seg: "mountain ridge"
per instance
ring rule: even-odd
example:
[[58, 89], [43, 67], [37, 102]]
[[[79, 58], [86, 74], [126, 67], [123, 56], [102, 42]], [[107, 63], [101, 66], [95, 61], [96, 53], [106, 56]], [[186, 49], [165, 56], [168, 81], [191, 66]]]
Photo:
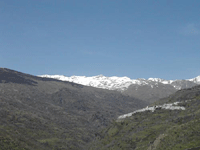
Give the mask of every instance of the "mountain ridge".
[[62, 75], [50, 75], [46, 74], [44, 75], [37, 75], [40, 77], [52, 78], [64, 81], [67, 81], [76, 83], [88, 86], [92, 86], [94, 87], [112, 90], [124, 91], [125, 90], [131, 85], [149, 85], [152, 87], [158, 83], [167, 84], [172, 85], [175, 89], [179, 90], [183, 88], [181, 85], [182, 84], [177, 84], [176, 82], [186, 81], [191, 82], [195, 84], [200, 84], [200, 76], [195, 77], [195, 78], [179, 80], [167, 80], [159, 78], [150, 78], [146, 79], [142, 78], [134, 79], [130, 79], [130, 78], [125, 76], [123, 77], [111, 76], [113, 77], [108, 77], [101, 75], [93, 76], [89, 77], [83, 76], [73, 76], [69, 77]]
[[126, 95], [140, 99], [149, 103], [151, 103], [168, 96], [174, 93], [179, 90], [183, 89], [190, 88], [199, 84], [200, 84], [200, 76], [199, 76], [195, 78], [183, 80], [168, 80], [157, 78], [151, 78], [145, 79], [141, 78], [137, 79], [131, 79], [127, 77], [118, 77], [116, 76], [108, 77], [101, 75], [89, 77], [83, 76], [74, 76], [68, 77], [61, 75], [40, 75], [40, 77], [47, 78], [57, 79], [61, 81], [65, 81], [72, 82], [84, 85], [98, 88], [111, 90], [115, 90], [119, 91], [125, 95]]

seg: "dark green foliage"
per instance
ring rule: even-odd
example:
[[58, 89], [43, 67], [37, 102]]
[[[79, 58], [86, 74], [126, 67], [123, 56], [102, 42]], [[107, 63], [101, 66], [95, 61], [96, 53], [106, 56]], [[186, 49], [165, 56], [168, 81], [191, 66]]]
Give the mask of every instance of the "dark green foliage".
[[7, 69], [0, 69], [0, 150], [24, 150], [47, 150], [52, 149], [56, 150], [85, 149], [86, 145], [93, 140], [96, 132], [110, 123], [112, 119], [116, 119], [118, 115], [140, 108], [147, 104], [139, 100], [123, 95], [119, 92], [99, 89], [84, 86], [72, 83], [59, 81], [54, 79], [45, 79], [25, 74], [15, 71]]

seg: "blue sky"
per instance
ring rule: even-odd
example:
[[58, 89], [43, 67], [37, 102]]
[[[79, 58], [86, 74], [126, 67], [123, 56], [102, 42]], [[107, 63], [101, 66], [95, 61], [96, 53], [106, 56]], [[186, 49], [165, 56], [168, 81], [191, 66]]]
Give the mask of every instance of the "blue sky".
[[90, 76], [102, 74], [106, 76], [127, 76], [131, 78], [142, 78], [157, 77], [167, 79], [181, 79], [192, 78], [200, 75], [200, 1], [196, 0], [123, 0], [25, 0], [0, 0], [0, 66], [35, 75], [48, 74], [62, 74], [67, 76], [76, 75], [81, 75]]

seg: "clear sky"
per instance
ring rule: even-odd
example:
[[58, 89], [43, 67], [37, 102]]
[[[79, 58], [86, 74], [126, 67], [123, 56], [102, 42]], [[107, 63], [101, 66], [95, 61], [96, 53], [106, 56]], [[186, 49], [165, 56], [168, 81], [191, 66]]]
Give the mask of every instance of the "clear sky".
[[60, 74], [68, 76], [75, 75], [79, 75], [92, 76], [102, 74], [106, 76], [126, 76], [133, 79], [142, 78], [157, 77], [167, 79], [183, 79], [192, 78], [200, 75], [200, 0], [0, 0], [0, 66], [35, 75], [48, 74]]

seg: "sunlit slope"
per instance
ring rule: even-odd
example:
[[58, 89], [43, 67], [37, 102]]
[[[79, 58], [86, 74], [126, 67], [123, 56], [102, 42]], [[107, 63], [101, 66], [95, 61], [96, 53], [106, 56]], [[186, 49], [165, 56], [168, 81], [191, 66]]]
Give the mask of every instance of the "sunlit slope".
[[170, 103], [174, 103], [178, 106], [186, 109], [176, 109], [172, 110], [168, 109], [164, 109], [159, 107], [153, 111], [149, 110], [141, 112], [134, 113], [131, 117], [127, 117], [124, 119], [119, 119], [115, 121], [107, 128], [100, 133], [96, 135], [96, 139], [91, 146], [89, 150], [107, 150], [105, 149], [114, 150], [122, 150], [120, 149], [129, 150], [135, 149], [138, 150], [183, 150], [200, 146], [200, 86], [185, 90], [182, 90], [154, 105], [155, 107], [159, 105]]

